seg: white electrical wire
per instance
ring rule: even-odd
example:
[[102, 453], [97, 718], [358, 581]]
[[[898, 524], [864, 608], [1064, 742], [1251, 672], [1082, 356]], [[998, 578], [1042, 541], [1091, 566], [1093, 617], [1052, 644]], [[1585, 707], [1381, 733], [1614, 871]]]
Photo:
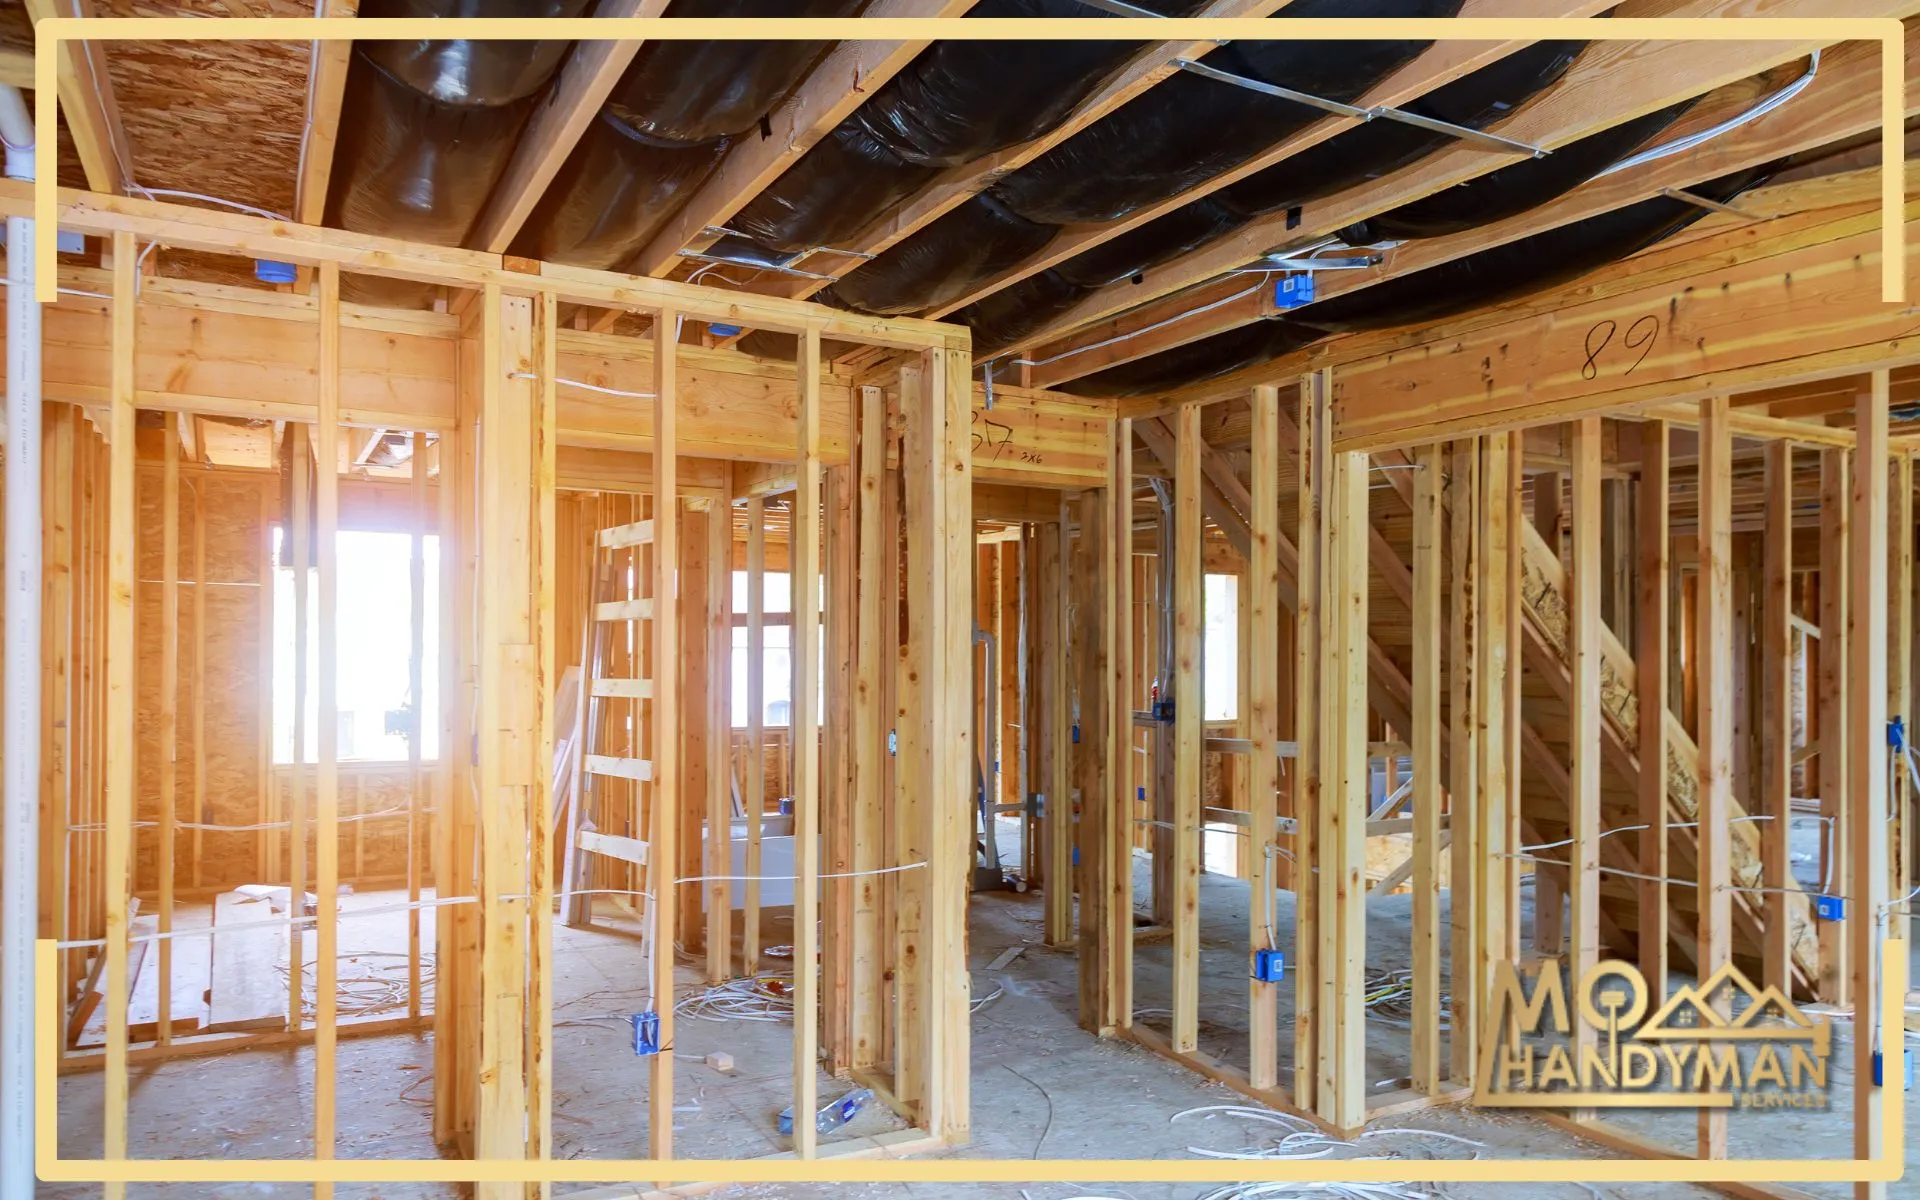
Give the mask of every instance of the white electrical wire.
[[1812, 83], [1817, 73], [1820, 60], [1820, 49], [1810, 52], [1808, 69], [1802, 76], [1743, 112], [1698, 132], [1647, 149], [1616, 162], [1594, 177], [1599, 178], [1646, 163], [1684, 152], [1753, 121], [1793, 99]]
[[127, 186], [130, 191], [137, 192], [149, 199], [169, 198], [197, 200], [283, 223], [292, 223], [292, 219], [285, 215], [251, 205], [219, 197], [185, 190], [162, 188], [152, 189], [130, 182]]
[[[1679, 878], [1657, 876], [1628, 871], [1599, 864], [1597, 869], [1601, 873], [1673, 885], [1698, 888], [1698, 882]], [[1524, 859], [1543, 864], [1571, 868], [1575, 865], [1565, 860], [1546, 858], [1526, 853], [1509, 853], [1501, 856], [1512, 859]]]
[[710, 1022], [734, 1020], [764, 1023], [791, 1023], [793, 1014], [792, 973], [768, 973], [729, 980], [698, 989], [677, 999], [674, 1006], [675, 1015]]
[[[553, 382], [602, 394], [626, 398], [656, 399], [658, 394], [650, 392], [638, 392], [612, 388], [572, 379], [556, 376]], [[508, 378], [518, 380], [536, 380], [540, 378], [537, 374], [529, 372], [515, 372], [509, 374]]]

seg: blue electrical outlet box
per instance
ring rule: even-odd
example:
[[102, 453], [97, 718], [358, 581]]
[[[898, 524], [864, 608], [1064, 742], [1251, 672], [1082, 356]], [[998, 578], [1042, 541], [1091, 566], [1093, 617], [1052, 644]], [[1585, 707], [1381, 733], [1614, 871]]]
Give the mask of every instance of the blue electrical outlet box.
[[1274, 302], [1277, 309], [1288, 310], [1301, 307], [1313, 302], [1315, 298], [1314, 276], [1309, 272], [1283, 277], [1275, 282]]
[[1143, 785], [1137, 787], [1136, 791], [1137, 791], [1136, 799], [1139, 801], [1146, 801], [1146, 790]]
[[1252, 978], [1257, 981], [1272, 983], [1281, 982], [1284, 976], [1284, 957], [1281, 951], [1274, 949], [1261, 949], [1255, 951], [1252, 973]]
[[1889, 719], [1887, 730], [1887, 743], [1889, 748], [1897, 752], [1902, 751], [1904, 747], [1905, 735], [1903, 717], [1896, 716]]
[[1071, 860], [1074, 867], [1080, 866], [1080, 852], [1078, 846], [1071, 847]]
[[[1902, 1089], [1908, 1091], [1913, 1089], [1916, 1077], [1915, 1060], [1912, 1050], [1902, 1050], [1903, 1062]], [[1883, 1087], [1887, 1086], [1883, 1077], [1884, 1073], [1883, 1067], [1884, 1053], [1876, 1053], [1873, 1058], [1873, 1082], [1875, 1087]]]
[[634, 1051], [637, 1056], [650, 1056], [660, 1053], [659, 1036], [660, 1028], [659, 1015], [654, 1010], [632, 1014], [631, 1018], [633, 1029]]
[[1814, 899], [1814, 914], [1817, 919], [1824, 921], [1838, 922], [1845, 920], [1845, 902], [1843, 897], [1828, 895], [1817, 895]]
[[1175, 713], [1174, 702], [1170, 696], [1153, 701], [1151, 708], [1152, 718], [1156, 721], [1164, 723], [1172, 723], [1175, 719]]
[[1080, 744], [1080, 726], [1076, 723], [1071, 726], [1071, 738], [1073, 744]]

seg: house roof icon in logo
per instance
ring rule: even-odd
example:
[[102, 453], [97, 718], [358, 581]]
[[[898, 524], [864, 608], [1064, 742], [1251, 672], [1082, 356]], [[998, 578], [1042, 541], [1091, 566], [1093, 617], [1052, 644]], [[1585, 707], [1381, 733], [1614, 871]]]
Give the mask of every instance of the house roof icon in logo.
[[[1831, 1027], [1825, 1022], [1814, 1023], [1776, 987], [1757, 988], [1740, 970], [1727, 963], [1713, 973], [1701, 987], [1682, 986], [1635, 1033], [1636, 1038], [1651, 1040], [1776, 1040], [1811, 1041], [1824, 1053]], [[1732, 1020], [1714, 1010], [1712, 999], [1725, 986], [1746, 997], [1750, 1003]], [[1762, 1023], [1770, 1014], [1781, 1018], [1785, 1024]]]

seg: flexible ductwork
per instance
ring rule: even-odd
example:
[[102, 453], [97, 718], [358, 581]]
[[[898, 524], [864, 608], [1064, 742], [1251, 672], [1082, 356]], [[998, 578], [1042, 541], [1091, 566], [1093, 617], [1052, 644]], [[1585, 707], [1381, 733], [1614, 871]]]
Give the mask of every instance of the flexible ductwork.
[[[1063, 225], [1112, 221], [1176, 195], [1243, 162], [1325, 116], [1319, 109], [1192, 73], [1181, 71], [995, 185], [994, 194], [1013, 211], [1031, 220]], [[1292, 18], [1437, 18], [1454, 16], [1462, 0], [1295, 0], [1274, 15], [1276, 41], [1235, 42], [1209, 55], [1204, 65], [1218, 71], [1348, 104], [1425, 50], [1429, 43], [1414, 41], [1285, 41], [1284, 24]]]
[[[719, 42], [653, 42], [643, 46], [591, 126], [552, 183], [515, 248], [517, 254], [603, 269], [622, 265], [649, 242], [710, 174], [733, 141], [750, 134], [808, 73], [829, 47], [825, 42], [723, 41]], [[864, 0], [677, 0], [665, 11], [668, 17], [839, 17], [856, 14]]]
[[[440, 40], [407, 42], [369, 41], [356, 43], [346, 89], [327, 222], [345, 229], [444, 245], [460, 244], [467, 235], [508, 163], [538, 94], [546, 87], [569, 50], [571, 43]], [[591, 0], [366, 0], [359, 11], [362, 17], [575, 17], [585, 12]]]
[[[1297, 206], [1385, 176], [1457, 141], [1450, 135], [1387, 119], [1376, 119], [1325, 141], [990, 296], [962, 310], [955, 318], [973, 328], [976, 350], [989, 353], [1028, 336], [1097, 289], [1130, 278], [1221, 237], [1257, 216]], [[1539, 42], [1504, 57], [1405, 106], [1412, 113], [1482, 130], [1507, 117], [1563, 76], [1585, 43]]]
[[1691, 99], [1578, 140], [1543, 158], [1520, 161], [1343, 229], [1340, 236], [1351, 245], [1444, 236], [1515, 216], [1563, 196], [1658, 135], [1694, 105]]
[[[821, 301], [880, 315], [915, 313], [951, 302], [1034, 251], [1014, 255], [1014, 242], [1044, 244], [1063, 225], [1112, 221], [1181, 193], [1258, 154], [1325, 116], [1319, 108], [1185, 71], [1177, 73], [839, 281]], [[1307, 42], [1278, 40], [1234, 43], [1208, 56], [1208, 68], [1338, 102], [1351, 102], [1424, 50], [1429, 43], [1410, 41]], [[1451, 16], [1461, 0], [1295, 0], [1274, 17], [1277, 39], [1287, 18], [1331, 16], [1404, 17]], [[1169, 227], [1169, 242], [1190, 244], [1198, 226], [1232, 223], [1230, 215], [1211, 209], [1184, 216], [1186, 228]], [[1122, 279], [1138, 270], [1124, 259], [1150, 234], [1114, 255], [1087, 264], [1088, 273]], [[984, 228], [998, 229], [1006, 244], [988, 249], [973, 245]]]
[[[1073, 395], [1119, 397], [1166, 392], [1282, 356], [1331, 334], [1429, 323], [1572, 281], [1604, 265], [1623, 259], [1668, 237], [1707, 214], [1703, 207], [1661, 196], [1294, 310], [1285, 317], [1245, 326], [1055, 386]], [[1721, 177], [1689, 189], [1703, 198], [1725, 202], [1768, 179], [1777, 163]], [[1215, 369], [1222, 360], [1233, 363], [1227, 370]], [[1246, 332], [1266, 328], [1265, 335]]]
[[[929, 47], [732, 219], [730, 225], [765, 248], [785, 253], [844, 243], [947, 168], [968, 163], [1056, 128], [1084, 99], [1142, 48], [1129, 42], [1016, 42], [950, 41]], [[1117, 19], [1078, 0], [983, 0], [968, 11], [968, 17]], [[1198, 9], [1200, 0], [1148, 0], [1146, 6], [1165, 15], [1186, 15]]]

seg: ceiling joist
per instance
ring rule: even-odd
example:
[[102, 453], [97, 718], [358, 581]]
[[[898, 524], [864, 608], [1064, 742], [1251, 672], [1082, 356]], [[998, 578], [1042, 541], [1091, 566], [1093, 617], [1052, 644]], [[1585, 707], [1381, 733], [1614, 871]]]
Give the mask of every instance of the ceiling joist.
[[[468, 243], [474, 248], [504, 254], [640, 49], [641, 40], [577, 42], [558, 77], [545, 92]], [[649, 18], [661, 16], [669, 0], [606, 0], [594, 11], [597, 18]]]
[[[317, 40], [312, 43], [307, 104], [307, 124], [302, 144], [293, 218], [299, 224], [320, 225], [324, 221], [352, 46], [351, 40]], [[328, 0], [325, 15], [329, 17], [357, 17], [358, 0]]]

